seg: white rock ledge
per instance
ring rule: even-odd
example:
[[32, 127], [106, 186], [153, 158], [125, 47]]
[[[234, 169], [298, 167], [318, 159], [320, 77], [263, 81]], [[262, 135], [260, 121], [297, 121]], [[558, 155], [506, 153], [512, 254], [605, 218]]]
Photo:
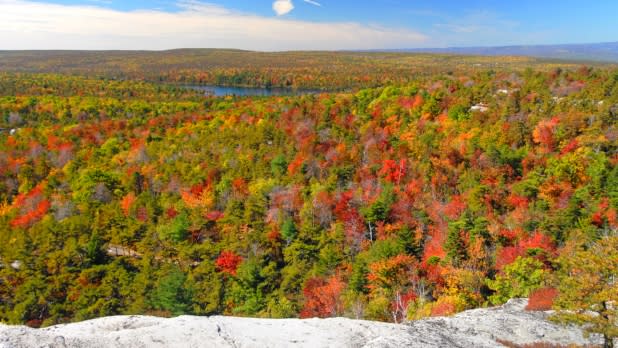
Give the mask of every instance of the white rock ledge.
[[526, 344], [534, 342], [544, 342], [563, 345], [574, 344], [598, 344], [602, 342], [599, 337], [584, 338], [580, 328], [559, 326], [546, 320], [548, 312], [525, 312], [526, 299], [515, 299], [500, 307], [470, 310], [451, 317], [438, 317], [401, 324], [394, 324], [338, 318], [324, 319], [258, 319], [215, 316], [209, 317], [182, 316], [170, 319], [142, 316], [115, 316], [33, 330], [23, 326], [12, 326], [0, 325], [0, 348], [43, 347], [57, 348], [74, 347], [225, 347], [405, 347], [502, 347], [497, 340], [505, 340], [518, 344]]

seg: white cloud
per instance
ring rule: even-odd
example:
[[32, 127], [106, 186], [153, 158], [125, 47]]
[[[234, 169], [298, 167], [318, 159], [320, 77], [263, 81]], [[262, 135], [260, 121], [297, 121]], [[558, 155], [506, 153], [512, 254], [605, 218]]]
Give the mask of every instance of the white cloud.
[[294, 6], [291, 0], [277, 0], [273, 2], [272, 7], [278, 17], [286, 14], [290, 12], [294, 9]]
[[266, 51], [297, 50], [373, 49], [427, 46], [427, 36], [411, 30], [365, 25], [353, 22], [314, 22], [266, 17], [236, 12], [220, 6], [189, 0], [178, 3], [180, 12], [166, 12], [158, 10], [119, 11], [94, 5], [62, 5], [23, 0], [0, 0], [0, 50], [15, 49], [139, 49], [156, 50], [189, 47], [235, 48]]
[[313, 0], [303, 0], [303, 1], [312, 5], [320, 7], [322, 6], [321, 3], [318, 2]]

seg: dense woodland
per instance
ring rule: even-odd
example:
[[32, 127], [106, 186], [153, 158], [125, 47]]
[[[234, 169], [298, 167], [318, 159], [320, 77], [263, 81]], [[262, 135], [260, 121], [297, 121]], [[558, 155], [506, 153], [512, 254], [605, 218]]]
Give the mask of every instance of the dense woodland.
[[[180, 49], [163, 51], [0, 51], [0, 72], [56, 73], [119, 80], [134, 80], [185, 85], [207, 85], [293, 88], [298, 89], [318, 89], [328, 91], [348, 91], [359, 88], [380, 87], [394, 84], [401, 85], [417, 82], [419, 76], [425, 77], [456, 72], [465, 75], [478, 71], [495, 70], [523, 71], [528, 68], [543, 70], [558, 68], [578, 68], [578, 63], [526, 57], [492, 57], [434, 54], [421, 54], [374, 52], [257, 52], [237, 50], [205, 49]], [[585, 62], [598, 66], [605, 66], [597, 62]]]
[[[593, 322], [591, 330], [615, 337], [618, 255], [618, 71], [608, 68], [567, 66], [563, 68], [475, 70], [405, 77], [406, 82], [362, 90], [324, 73], [319, 87], [354, 88], [351, 92], [279, 97], [206, 97], [195, 91], [149, 82], [52, 74], [0, 73], [0, 321], [40, 326], [117, 314], [196, 315], [218, 314], [282, 318], [343, 316], [397, 322], [502, 303], [510, 298], [531, 296], [530, 308], [575, 309], [558, 319]], [[594, 318], [579, 308], [599, 312]]]

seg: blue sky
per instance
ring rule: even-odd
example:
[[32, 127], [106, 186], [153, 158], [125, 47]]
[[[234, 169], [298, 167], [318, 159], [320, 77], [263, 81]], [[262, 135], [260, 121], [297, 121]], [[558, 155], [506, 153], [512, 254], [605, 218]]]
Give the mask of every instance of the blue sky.
[[162, 49], [182, 47], [224, 47], [263, 50], [311, 49], [364, 49], [430, 47], [578, 43], [618, 41], [618, 1], [530, 0], [509, 1], [465, 0], [422, 1], [412, 0], [353, 1], [349, 0], [237, 0], [200, 2], [196, 0], [83, 0], [0, 0], [0, 49], [54, 48], [89, 49]]

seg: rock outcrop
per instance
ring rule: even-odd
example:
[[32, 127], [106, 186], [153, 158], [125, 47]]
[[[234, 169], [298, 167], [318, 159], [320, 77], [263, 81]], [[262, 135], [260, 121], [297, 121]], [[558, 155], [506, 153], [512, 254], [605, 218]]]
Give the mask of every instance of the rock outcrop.
[[599, 337], [585, 338], [578, 326], [563, 327], [547, 321], [548, 312], [528, 312], [524, 310], [527, 300], [515, 299], [500, 307], [471, 310], [449, 317], [438, 317], [401, 324], [393, 324], [337, 318], [325, 319], [261, 319], [214, 316], [206, 317], [182, 316], [170, 319], [142, 316], [115, 316], [39, 329], [33, 329], [21, 326], [10, 326], [0, 325], [0, 348], [37, 347], [136, 347], [340, 347], [501, 347], [507, 341], [519, 345], [541, 342], [557, 345], [582, 345], [603, 343]]

